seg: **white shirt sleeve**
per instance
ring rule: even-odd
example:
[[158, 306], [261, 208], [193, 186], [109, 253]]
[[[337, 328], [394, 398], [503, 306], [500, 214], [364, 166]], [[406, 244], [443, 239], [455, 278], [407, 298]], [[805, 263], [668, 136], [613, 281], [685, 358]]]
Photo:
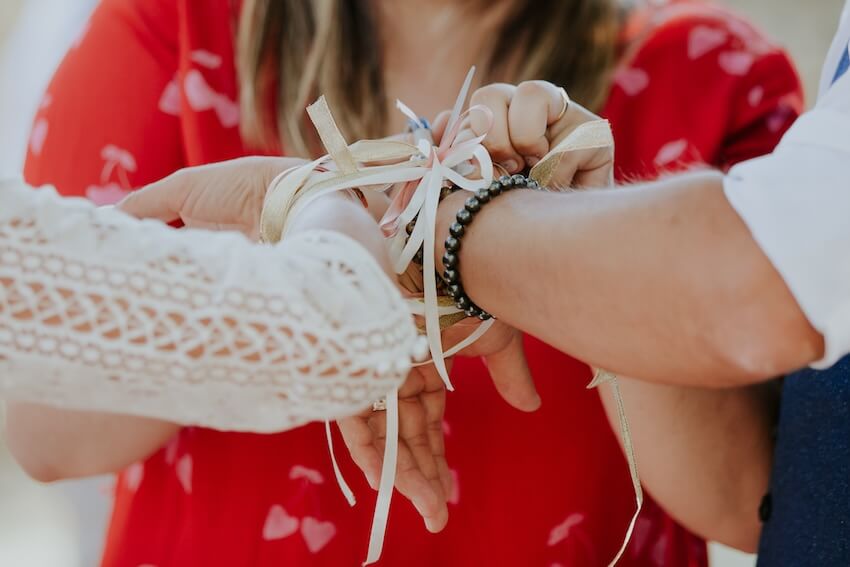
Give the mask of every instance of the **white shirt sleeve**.
[[83, 200], [61, 199], [50, 189], [34, 191], [17, 182], [0, 183], [0, 397], [78, 408], [144, 415], [182, 423], [224, 429], [262, 432], [279, 431], [314, 421], [352, 415], [399, 386], [407, 374], [419, 338], [403, 298], [366, 250], [349, 238], [330, 232], [303, 233], [275, 246], [256, 246], [240, 235], [188, 230], [177, 231], [155, 221], [139, 221], [114, 210], [98, 209]]
[[850, 31], [843, 25], [824, 71], [826, 90], [814, 109], [800, 118], [787, 134], [773, 154], [736, 166], [728, 175], [724, 186], [729, 201], [748, 226], [758, 244], [782, 276], [811, 324], [825, 337], [826, 356], [814, 366], [822, 368], [829, 367], [850, 352], [850, 73], [829, 87], [847, 43]]

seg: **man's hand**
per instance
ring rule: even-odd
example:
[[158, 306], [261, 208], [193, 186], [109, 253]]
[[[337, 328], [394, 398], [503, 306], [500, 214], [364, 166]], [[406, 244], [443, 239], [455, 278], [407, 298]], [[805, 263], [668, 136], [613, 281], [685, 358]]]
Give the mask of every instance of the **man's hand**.
[[[458, 356], [481, 357], [487, 367], [496, 390], [509, 405], [521, 411], [530, 412], [536, 411], [541, 405], [542, 401], [537, 391], [525, 357], [522, 333], [510, 326], [497, 321], [489, 331], [477, 341], [462, 351]], [[467, 319], [446, 330], [443, 335], [446, 345], [457, 344], [476, 330], [480, 322], [474, 319]], [[458, 382], [458, 387], [463, 387], [462, 377]]]

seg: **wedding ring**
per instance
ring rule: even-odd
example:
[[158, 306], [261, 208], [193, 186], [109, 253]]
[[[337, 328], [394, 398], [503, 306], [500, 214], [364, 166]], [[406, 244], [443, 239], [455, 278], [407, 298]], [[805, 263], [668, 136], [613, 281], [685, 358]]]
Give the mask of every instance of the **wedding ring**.
[[384, 398], [373, 403], [372, 407], [372, 411], [375, 412], [386, 411], [387, 407], [386, 403], [386, 399]]
[[555, 121], [556, 122], [560, 121], [564, 116], [569, 108], [570, 102], [570, 98], [566, 90], [562, 86], [559, 91], [563, 102], [563, 108]]

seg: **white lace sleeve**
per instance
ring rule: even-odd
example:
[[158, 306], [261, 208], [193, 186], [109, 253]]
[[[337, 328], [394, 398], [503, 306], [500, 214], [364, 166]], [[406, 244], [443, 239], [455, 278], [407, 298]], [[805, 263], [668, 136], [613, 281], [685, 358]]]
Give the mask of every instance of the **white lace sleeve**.
[[254, 245], [239, 235], [193, 231], [176, 231], [154, 221], [139, 221], [112, 210], [97, 209], [83, 200], [60, 199], [52, 189], [34, 191], [17, 182], [0, 183], [0, 396], [68, 407], [145, 415], [178, 422], [231, 430], [278, 431], [310, 422], [353, 414], [398, 386], [409, 370], [418, 335], [402, 298], [363, 247], [342, 235], [324, 231], [299, 235], [276, 247]]

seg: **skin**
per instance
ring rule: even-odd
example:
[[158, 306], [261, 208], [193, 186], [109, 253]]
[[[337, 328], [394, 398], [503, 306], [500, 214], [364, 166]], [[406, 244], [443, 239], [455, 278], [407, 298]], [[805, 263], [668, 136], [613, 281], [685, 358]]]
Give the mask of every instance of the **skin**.
[[[378, 28], [382, 35], [385, 81], [388, 97], [388, 135], [405, 130], [406, 121], [395, 109], [395, 100], [399, 98], [429, 117], [452, 105], [454, 88], [445, 85], [460, 85], [471, 65], [478, 63], [476, 54], [481, 53], [510, 11], [511, 1], [490, 2], [484, 11], [472, 10], [472, 4], [443, 0], [404, 2], [393, 0], [374, 0]], [[37, 480], [52, 481], [118, 471], [150, 454], [167, 442], [179, 429], [177, 425], [116, 415], [51, 409], [31, 404], [10, 404], [6, 421], [13, 454], [26, 471]], [[137, 192], [121, 205], [133, 215], [169, 221], [180, 218], [189, 226], [219, 230], [237, 230], [255, 239], [257, 235], [259, 215], [267, 186], [279, 172], [293, 165], [291, 160], [275, 158], [259, 158], [179, 172], [152, 187], [142, 196]], [[374, 225], [356, 225], [345, 214], [335, 215], [336, 224], [328, 224], [329, 215], [313, 225], [342, 231], [362, 241], [376, 234]], [[429, 516], [439, 516], [439, 511], [422, 503]], [[123, 432], [123, 445], [118, 439], [117, 431]], [[352, 217], [365, 221], [357, 212]]]
[[[67, 410], [26, 403], [9, 403], [6, 415], [6, 436], [11, 452], [23, 469], [34, 479], [45, 482], [117, 472], [157, 451], [179, 431], [180, 425], [157, 420], [116, 414]], [[137, 217], [157, 218], [166, 222], [182, 220], [187, 227], [233, 230], [255, 236], [266, 187], [278, 173], [303, 162], [290, 159], [248, 159], [182, 171], [129, 197], [118, 207]], [[372, 218], [357, 200], [342, 192], [316, 202], [293, 225], [293, 232], [315, 229], [335, 230], [356, 239], [379, 260], [389, 277], [392, 273], [380, 233]]]
[[[816, 360], [823, 349], [821, 336], [808, 324], [784, 284], [724, 198], [719, 174], [700, 174], [614, 192], [594, 191], [565, 195], [509, 194], [488, 206], [464, 240], [462, 263], [465, 288], [475, 301], [504, 322], [466, 354], [486, 356], [498, 388], [519, 407], [531, 410], [540, 404], [527, 371], [513, 324], [580, 358], [622, 374], [671, 385], [650, 385], [626, 379], [623, 385], [644, 477], [650, 490], [673, 515], [699, 534], [746, 549], [753, 548], [759, 529], [754, 511], [766, 485], [770, 456], [770, 401], [762, 389], [705, 390], [704, 386], [745, 386]], [[417, 11], [386, 1], [377, 3], [400, 30], [416, 28], [454, 42], [442, 54], [420, 52], [384, 24], [388, 93], [425, 112], [449, 106], [444, 85], [450, 76], [460, 80], [471, 62], [454, 55], [473, 52], [486, 35], [468, 27], [456, 35], [434, 23], [451, 2], [418, 3]], [[490, 107], [497, 121], [486, 143], [497, 162], [531, 165], [588, 116], [575, 106], [559, 120], [563, 102], [554, 87], [534, 82], [518, 86], [496, 85], [477, 91], [472, 102]], [[402, 436], [410, 455], [400, 459], [399, 489], [415, 503], [433, 532], [444, 526], [447, 489], [442, 441], [435, 428], [445, 398], [433, 385], [433, 375], [413, 379], [402, 395]], [[342, 424], [348, 446], [374, 486], [383, 447], [381, 414], [369, 413]], [[562, 162], [561, 184], [581, 187], [604, 185], [610, 178], [611, 153], [578, 151]], [[444, 235], [461, 198], [448, 198], [441, 208], [438, 235]], [[442, 62], [441, 81], [422, 81], [422, 60]], [[174, 204], [165, 199], [141, 214], [161, 218], [160, 211], [174, 212]], [[470, 329], [458, 327], [446, 341], [454, 343]], [[527, 278], [542, 266], [551, 271], [545, 278]], [[202, 219], [232, 229], [232, 219]], [[610, 415], [610, 396], [603, 391], [603, 400]], [[483, 127], [473, 121], [468, 127], [475, 133]], [[502, 229], [508, 222], [514, 227], [508, 236]]]
[[[501, 319], [499, 334], [510, 333], [509, 322], [590, 363], [645, 381], [624, 378], [622, 385], [644, 481], [659, 503], [686, 526], [702, 536], [748, 551], [755, 550], [761, 528], [756, 510], [768, 484], [772, 451], [771, 432], [776, 404], [772, 388], [752, 385], [817, 360], [823, 352], [822, 338], [807, 321], [784, 284], [725, 199], [720, 174], [708, 173], [674, 178], [637, 188], [555, 194], [512, 192], [489, 204], [464, 238], [461, 262], [464, 287], [475, 302]], [[556, 87], [536, 82], [515, 88], [497, 84], [475, 93], [473, 101], [490, 107], [497, 121], [485, 144], [497, 160], [519, 155], [529, 164], [592, 116], [574, 105], [560, 120]], [[605, 186], [610, 179], [613, 154], [604, 148], [571, 153], [563, 160], [557, 180], [563, 186], [584, 187]], [[456, 193], [440, 206], [437, 243], [444, 241], [450, 223], [466, 197]], [[602, 399], [611, 422], [617, 423], [611, 391], [602, 387]], [[504, 349], [502, 362], [522, 360], [520, 351]], [[490, 345], [479, 343], [475, 355], [493, 355]], [[529, 391], [523, 374], [514, 384]], [[536, 106], [537, 122], [525, 119]], [[414, 502], [425, 494], [412, 494]]]

